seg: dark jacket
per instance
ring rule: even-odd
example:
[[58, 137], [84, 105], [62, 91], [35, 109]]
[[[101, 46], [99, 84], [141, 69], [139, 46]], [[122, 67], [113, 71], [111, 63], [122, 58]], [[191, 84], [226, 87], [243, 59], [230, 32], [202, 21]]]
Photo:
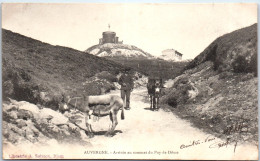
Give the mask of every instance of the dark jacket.
[[134, 85], [132, 76], [130, 74], [126, 75], [127, 74], [122, 74], [120, 77], [118, 82], [121, 86], [121, 90], [129, 90], [133, 89]]

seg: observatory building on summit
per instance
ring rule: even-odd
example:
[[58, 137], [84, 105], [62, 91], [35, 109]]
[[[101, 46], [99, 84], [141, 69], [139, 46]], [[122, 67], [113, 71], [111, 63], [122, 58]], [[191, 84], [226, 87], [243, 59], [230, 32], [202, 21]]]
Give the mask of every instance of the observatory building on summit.
[[[112, 31], [106, 31], [104, 33], [103, 31], [102, 38], [99, 39], [99, 44], [102, 45], [100, 44], [111, 43], [122, 44], [123, 42], [124, 41], [119, 41], [119, 37], [115, 35], [117, 34], [116, 33]], [[109, 29], [110, 30], [110, 25], [108, 25]]]
[[174, 49], [167, 49], [163, 51], [162, 50], [162, 54], [159, 58], [169, 61], [181, 61], [182, 59], [182, 55], [184, 54], [182, 54], [176, 50]]

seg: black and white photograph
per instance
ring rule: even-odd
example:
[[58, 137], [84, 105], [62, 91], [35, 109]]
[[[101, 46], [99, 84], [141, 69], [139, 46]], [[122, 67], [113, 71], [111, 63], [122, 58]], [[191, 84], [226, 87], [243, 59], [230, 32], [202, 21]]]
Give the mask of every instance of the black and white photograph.
[[116, 3], [5, 3], [1, 3], [2, 21], [2, 49], [1, 53], [2, 65], [2, 159], [88, 159], [86, 160], [103, 159], [182, 160], [258, 160], [258, 71], [257, 36], [258, 28], [257, 3]]

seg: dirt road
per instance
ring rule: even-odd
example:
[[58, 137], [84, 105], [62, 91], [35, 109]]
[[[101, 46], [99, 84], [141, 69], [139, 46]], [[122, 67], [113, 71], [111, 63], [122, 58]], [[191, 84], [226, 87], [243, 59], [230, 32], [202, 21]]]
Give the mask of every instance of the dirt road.
[[[111, 122], [108, 117], [100, 118], [100, 120], [93, 123], [93, 129], [97, 132], [94, 138], [89, 138], [83, 133], [84, 139], [91, 144], [81, 145], [61, 144], [53, 139], [46, 141], [46, 146], [35, 144], [17, 146], [11, 146], [7, 156], [4, 158], [11, 157], [10, 154], [22, 154], [35, 156], [36, 154], [39, 160], [43, 155], [43, 159], [60, 159], [64, 158], [69, 159], [149, 159], [219, 159], [229, 160], [227, 159], [258, 160], [258, 150], [256, 146], [250, 145], [245, 145], [230, 143], [205, 133], [198, 129], [193, 127], [190, 123], [177, 117], [173, 113], [164, 111], [161, 109], [155, 112], [149, 110], [149, 104], [147, 96], [147, 92], [145, 88], [141, 88], [133, 91], [131, 95], [131, 110], [125, 110], [125, 120], [120, 120], [121, 110], [119, 113], [118, 118], [119, 123], [116, 129], [116, 134], [112, 137], [105, 137], [104, 134], [111, 125]], [[119, 91], [115, 91], [111, 94], [115, 94], [119, 95]]]
[[[131, 94], [131, 110], [125, 110], [125, 120], [119, 120], [119, 124], [116, 128], [116, 134], [112, 137], [105, 137], [102, 132], [100, 133], [90, 140], [93, 146], [90, 150], [105, 150], [109, 154], [103, 155], [88, 155], [92, 158], [94, 156], [100, 158], [109, 157], [116, 158], [149, 159], [151, 158], [158, 159], [227, 159], [257, 159], [258, 150], [256, 146], [250, 145], [241, 145], [239, 142], [235, 147], [235, 143], [228, 143], [225, 141], [205, 133], [200, 130], [193, 127], [189, 122], [182, 120], [170, 112], [167, 112], [161, 109], [155, 112], [149, 110], [149, 104], [145, 87], [140, 89], [136, 90]], [[111, 124], [108, 117], [100, 119], [97, 123], [96, 121], [93, 126], [95, 131], [106, 131], [110, 124]], [[119, 90], [113, 93], [119, 94]]]

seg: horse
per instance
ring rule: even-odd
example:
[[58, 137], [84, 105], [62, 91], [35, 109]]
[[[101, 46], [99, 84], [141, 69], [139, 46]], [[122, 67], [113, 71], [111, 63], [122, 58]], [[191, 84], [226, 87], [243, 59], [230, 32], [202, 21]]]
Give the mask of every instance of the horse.
[[159, 100], [161, 92], [162, 83], [162, 79], [157, 79], [149, 78], [148, 80], [147, 87], [148, 93], [150, 100], [150, 108], [153, 112], [155, 110], [158, 111], [159, 109]]
[[78, 110], [84, 114], [86, 126], [89, 133], [90, 138], [94, 137], [94, 132], [91, 125], [92, 121], [91, 116], [103, 117], [109, 115], [112, 123], [112, 127], [108, 129], [108, 130], [105, 134], [105, 136], [113, 136], [114, 132], [115, 129], [118, 123], [117, 118], [117, 114], [120, 109], [121, 111], [121, 120], [124, 120], [124, 107], [123, 109], [124, 103], [122, 99], [122, 98], [116, 95], [106, 95], [88, 96], [84, 95], [77, 97], [72, 97], [63, 95], [61, 101], [59, 105], [59, 109], [63, 112], [68, 111], [73, 108]]

